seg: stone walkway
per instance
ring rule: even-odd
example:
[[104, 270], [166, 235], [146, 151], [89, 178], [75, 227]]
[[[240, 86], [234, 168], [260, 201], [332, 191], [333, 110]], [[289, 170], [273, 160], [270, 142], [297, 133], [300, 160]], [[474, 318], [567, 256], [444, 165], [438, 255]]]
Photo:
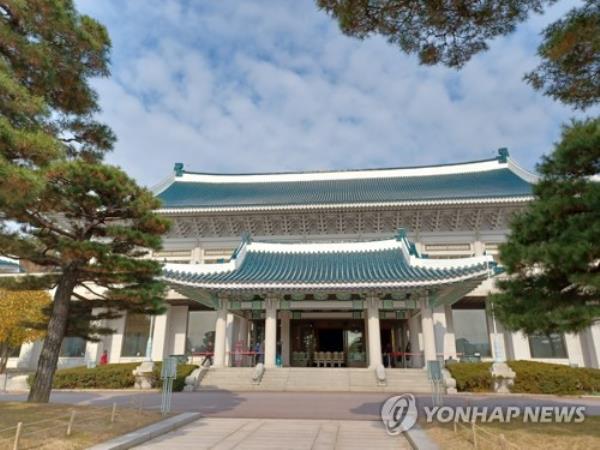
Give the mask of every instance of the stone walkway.
[[411, 449], [408, 442], [403, 436], [389, 436], [380, 422], [366, 421], [332, 420], [250, 419], [213, 418], [204, 418], [135, 448], [144, 449], [234, 449], [317, 449], [321, 450], [338, 449]]

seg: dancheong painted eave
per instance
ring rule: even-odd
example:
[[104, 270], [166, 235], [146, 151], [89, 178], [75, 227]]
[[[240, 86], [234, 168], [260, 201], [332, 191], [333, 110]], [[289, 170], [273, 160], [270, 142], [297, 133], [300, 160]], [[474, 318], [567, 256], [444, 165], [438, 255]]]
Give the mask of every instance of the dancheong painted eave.
[[185, 171], [182, 164], [175, 164], [175, 173], [153, 190], [163, 204], [161, 212], [170, 214], [215, 211], [299, 209], [337, 207], [437, 205], [483, 203], [517, 203], [532, 200], [532, 186], [536, 181], [536, 177], [513, 162], [505, 149], [500, 149], [498, 157], [482, 161], [434, 166], [387, 169], [259, 174], [204, 174]]
[[484, 256], [450, 259], [427, 259], [418, 254], [408, 240], [404, 231], [400, 230], [395, 238], [377, 241], [341, 243], [276, 243], [254, 242], [247, 238], [240, 245], [229, 262], [220, 264], [165, 264], [162, 277], [168, 284], [192, 287], [210, 292], [229, 291], [253, 291], [257, 292], [315, 290], [395, 290], [439, 287], [455, 283], [480, 282], [494, 274], [496, 267], [491, 256]]

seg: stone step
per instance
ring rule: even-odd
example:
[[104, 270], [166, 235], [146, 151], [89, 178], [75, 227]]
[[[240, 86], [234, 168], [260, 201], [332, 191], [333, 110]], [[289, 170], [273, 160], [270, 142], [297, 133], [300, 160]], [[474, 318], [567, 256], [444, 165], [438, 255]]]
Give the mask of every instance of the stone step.
[[299, 391], [386, 392], [413, 392], [417, 393], [430, 392], [431, 388], [427, 379], [427, 372], [421, 369], [386, 369], [386, 376], [387, 382], [385, 386], [378, 385], [375, 373], [372, 369], [358, 368], [274, 368], [266, 370], [260, 384], [254, 384], [252, 378], [255, 372], [255, 368], [211, 368], [200, 383], [199, 390], [207, 390], [222, 389], [246, 391], [250, 390], [273, 391]]

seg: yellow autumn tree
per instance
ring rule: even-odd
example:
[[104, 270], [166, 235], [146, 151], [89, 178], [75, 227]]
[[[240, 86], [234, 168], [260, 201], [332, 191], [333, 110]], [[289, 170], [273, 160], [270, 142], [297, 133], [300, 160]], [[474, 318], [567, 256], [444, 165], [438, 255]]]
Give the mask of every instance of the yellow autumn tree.
[[0, 290], [0, 374], [5, 372], [10, 350], [24, 343], [33, 341], [41, 338], [45, 335], [43, 324], [48, 320], [43, 310], [50, 305], [51, 301], [49, 294], [45, 291], [18, 291]]

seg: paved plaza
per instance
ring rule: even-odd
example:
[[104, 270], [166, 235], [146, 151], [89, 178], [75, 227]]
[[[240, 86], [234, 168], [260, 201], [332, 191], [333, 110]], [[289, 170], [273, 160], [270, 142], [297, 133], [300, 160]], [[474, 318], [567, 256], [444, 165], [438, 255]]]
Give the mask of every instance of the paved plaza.
[[402, 436], [388, 436], [381, 423], [372, 421], [261, 419], [204, 418], [151, 441], [137, 448], [144, 449], [223, 449], [314, 449], [318, 450], [339, 449], [407, 449], [411, 448], [407, 440]]
[[[380, 421], [381, 404], [394, 393], [300, 392], [236, 392], [224, 391], [186, 392], [173, 393], [172, 406], [173, 412], [198, 412], [207, 417], [236, 418], [292, 419], [344, 420]], [[502, 395], [481, 393], [483, 394], [463, 394], [444, 396], [443, 403], [448, 406], [568, 406], [585, 406], [587, 415], [600, 416], [600, 397], [583, 397], [536, 395]], [[160, 409], [161, 392], [142, 392], [131, 390], [127, 391], [53, 391], [50, 402], [86, 405], [108, 406], [115, 402], [121, 406], [143, 405], [144, 409]], [[27, 393], [16, 393], [4, 394], [0, 393], [0, 401], [25, 401]], [[416, 394], [417, 405], [421, 413], [423, 406], [432, 405], [431, 396], [426, 394]]]

